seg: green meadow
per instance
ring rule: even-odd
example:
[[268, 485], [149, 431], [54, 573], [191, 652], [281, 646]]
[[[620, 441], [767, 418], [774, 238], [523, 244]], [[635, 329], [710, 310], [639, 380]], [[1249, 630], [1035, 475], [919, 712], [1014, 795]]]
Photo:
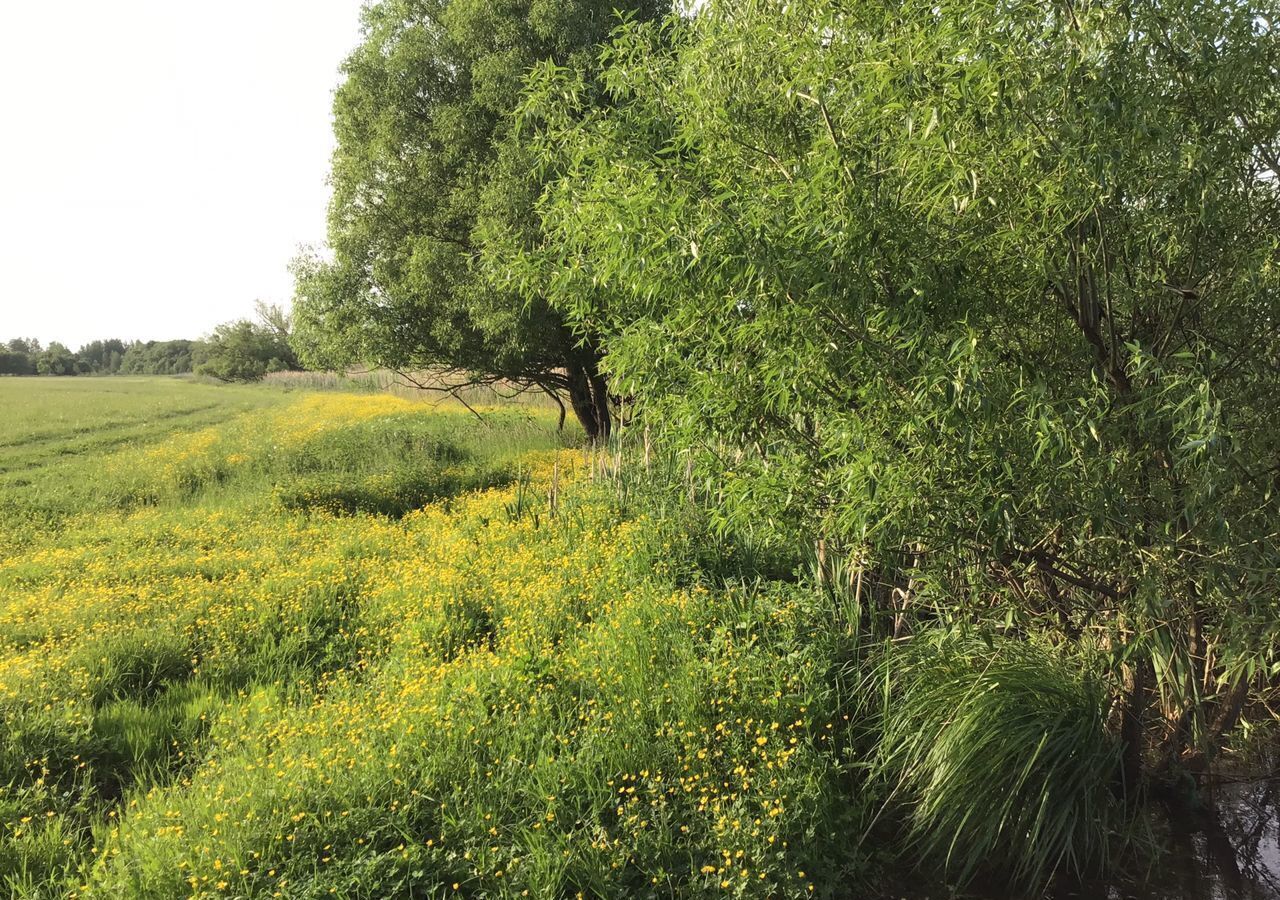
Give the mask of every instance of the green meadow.
[[981, 881], [1032, 894], [1060, 869], [1094, 870], [1111, 858], [1126, 817], [1111, 792], [1118, 746], [1102, 727], [1102, 687], [1047, 647], [939, 640], [897, 650], [861, 634], [848, 595], [817, 584], [744, 537], [718, 529], [666, 483], [677, 461], [583, 447], [550, 410], [516, 406], [472, 412], [381, 394], [214, 387], [174, 379], [41, 381], [0, 380], [6, 406], [32, 441], [6, 447], [5, 541], [0, 550], [0, 884], [18, 897], [846, 897]]
[[713, 597], [697, 574], [688, 532], [650, 517], [636, 489], [601, 475], [545, 411], [511, 408], [475, 416], [389, 396], [210, 387], [177, 380], [8, 381], [0, 386], [31, 442], [9, 447], [4, 498], [9, 535], [0, 562], [0, 829], [0, 878], [14, 896], [698, 896], [710, 890], [746, 896], [806, 896], [850, 862], [829, 848], [830, 827], [860, 810], [823, 793], [839, 772], [837, 724], [820, 647], [799, 642], [810, 626], [796, 596], [736, 591]]

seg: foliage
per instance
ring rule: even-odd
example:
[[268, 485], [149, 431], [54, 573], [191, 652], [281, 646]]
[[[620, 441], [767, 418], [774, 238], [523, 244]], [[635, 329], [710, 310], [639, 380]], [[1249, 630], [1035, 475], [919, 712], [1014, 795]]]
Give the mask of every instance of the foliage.
[[191, 373], [194, 368], [194, 360], [204, 352], [204, 345], [198, 341], [182, 340], [136, 342], [128, 346], [121, 362], [120, 373], [130, 375], [170, 375]]
[[274, 332], [283, 338], [288, 339], [293, 332], [292, 314], [277, 304], [269, 304], [258, 299], [255, 303], [255, 314], [260, 325], [265, 329]]
[[42, 351], [40, 341], [33, 339], [14, 338], [7, 341], [0, 348], [0, 375], [31, 375], [36, 374], [36, 359]]
[[0, 350], [0, 375], [35, 375], [35, 366], [30, 356], [26, 352], [7, 350]]
[[299, 362], [290, 345], [289, 336], [270, 325], [242, 320], [218, 326], [200, 350], [195, 368], [197, 374], [209, 376], [222, 381], [255, 381], [272, 372], [286, 371], [299, 368]]
[[99, 374], [117, 374], [120, 370], [128, 348], [124, 342], [118, 339], [96, 340], [84, 346], [76, 353], [76, 363], [78, 371]]
[[47, 348], [35, 357], [35, 366], [37, 374], [61, 376], [77, 374], [77, 363], [75, 355], [64, 345], [56, 341], [50, 343]]
[[1161, 766], [1202, 761], [1221, 744], [1249, 693], [1276, 664], [1279, 434], [1270, 422], [1280, 379], [1277, 135], [1280, 131], [1280, 36], [1274, 3], [1110, 2], [1019, 6], [976, 0], [908, 5], [725, 0], [689, 18], [625, 28], [605, 56], [610, 104], [600, 107], [577, 74], [547, 64], [534, 79], [523, 115], [551, 180], [542, 201], [544, 243], [506, 262], [508, 277], [546, 291], [574, 323], [601, 335], [611, 375], [658, 438], [688, 455], [691, 479], [723, 524], [793, 548], [816, 540], [858, 575], [865, 610], [900, 634], [931, 623], [981, 623], [990, 630], [1047, 632], [1055, 640], [1096, 639], [1112, 649], [1112, 682], [1132, 773], [1145, 746]]
[[35, 339], [12, 338], [5, 342], [5, 349], [11, 352], [33, 355], [42, 352], [42, 347], [40, 341]]
[[118, 339], [94, 340], [74, 353], [58, 342], [52, 342], [46, 350], [35, 340], [12, 339], [0, 351], [0, 375], [114, 375], [118, 374], [141, 375], [166, 375], [191, 373], [193, 367], [192, 358], [202, 350], [200, 342], [183, 340], [171, 341], [124, 342]]
[[567, 396], [589, 436], [606, 436], [611, 422], [607, 386], [598, 370], [598, 349], [571, 331], [542, 297], [494, 287], [476, 260], [491, 232], [522, 243], [538, 233], [532, 206], [540, 185], [531, 172], [526, 146], [513, 135], [512, 113], [519, 100], [524, 72], [537, 61], [550, 59], [590, 80], [597, 46], [622, 14], [648, 19], [662, 11], [660, 0], [570, 0], [508, 4], [484, 0], [383, 0], [365, 7], [363, 42], [346, 63], [334, 110], [338, 148], [331, 173], [335, 192], [329, 225], [333, 259], [305, 258], [297, 262], [298, 294], [295, 302], [300, 352], [311, 367], [342, 369], [357, 363], [403, 371], [447, 369], [480, 383], [502, 380]]

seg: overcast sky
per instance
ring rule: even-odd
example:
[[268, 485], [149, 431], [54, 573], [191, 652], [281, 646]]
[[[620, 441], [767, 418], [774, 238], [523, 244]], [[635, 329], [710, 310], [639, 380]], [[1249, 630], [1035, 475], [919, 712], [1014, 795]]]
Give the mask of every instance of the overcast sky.
[[18, 336], [61, 341], [74, 348], [94, 338], [161, 339], [201, 336], [219, 322], [251, 314], [254, 301], [287, 302], [292, 291], [287, 266], [300, 246], [324, 240], [328, 164], [332, 146], [330, 105], [343, 57], [358, 42], [359, 0], [233, 0], [204, 5], [176, 0], [0, 0], [0, 339]]

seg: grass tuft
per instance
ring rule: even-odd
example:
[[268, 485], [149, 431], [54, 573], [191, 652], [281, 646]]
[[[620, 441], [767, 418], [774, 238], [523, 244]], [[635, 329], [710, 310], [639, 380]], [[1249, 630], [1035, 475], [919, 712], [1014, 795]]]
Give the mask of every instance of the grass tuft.
[[1005, 640], [991, 646], [981, 641], [915, 639], [907, 647], [893, 649], [881, 660], [872, 683], [882, 705], [878, 716], [879, 740], [872, 762], [875, 779], [886, 785], [892, 810], [903, 817], [905, 835], [921, 858], [937, 862], [949, 879], [963, 886], [980, 877], [1031, 895], [1044, 888], [1055, 875], [1087, 876], [1105, 866], [1123, 811], [1113, 794], [1120, 756], [1119, 744], [1105, 731], [1106, 694], [1101, 684], [1055, 652], [1029, 644]]

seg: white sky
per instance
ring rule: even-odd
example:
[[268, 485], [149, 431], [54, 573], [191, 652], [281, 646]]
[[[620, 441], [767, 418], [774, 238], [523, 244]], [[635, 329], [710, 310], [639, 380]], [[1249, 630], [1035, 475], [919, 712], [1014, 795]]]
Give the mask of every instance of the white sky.
[[329, 191], [326, 181], [332, 145], [330, 107], [342, 60], [359, 39], [359, 0], [224, 0], [215, 4], [164, 0], [0, 0], [0, 340], [18, 336], [61, 341], [74, 349], [95, 338], [162, 339], [200, 337], [221, 321], [251, 315], [254, 299], [285, 304], [292, 293], [287, 266], [302, 244], [322, 244]]

